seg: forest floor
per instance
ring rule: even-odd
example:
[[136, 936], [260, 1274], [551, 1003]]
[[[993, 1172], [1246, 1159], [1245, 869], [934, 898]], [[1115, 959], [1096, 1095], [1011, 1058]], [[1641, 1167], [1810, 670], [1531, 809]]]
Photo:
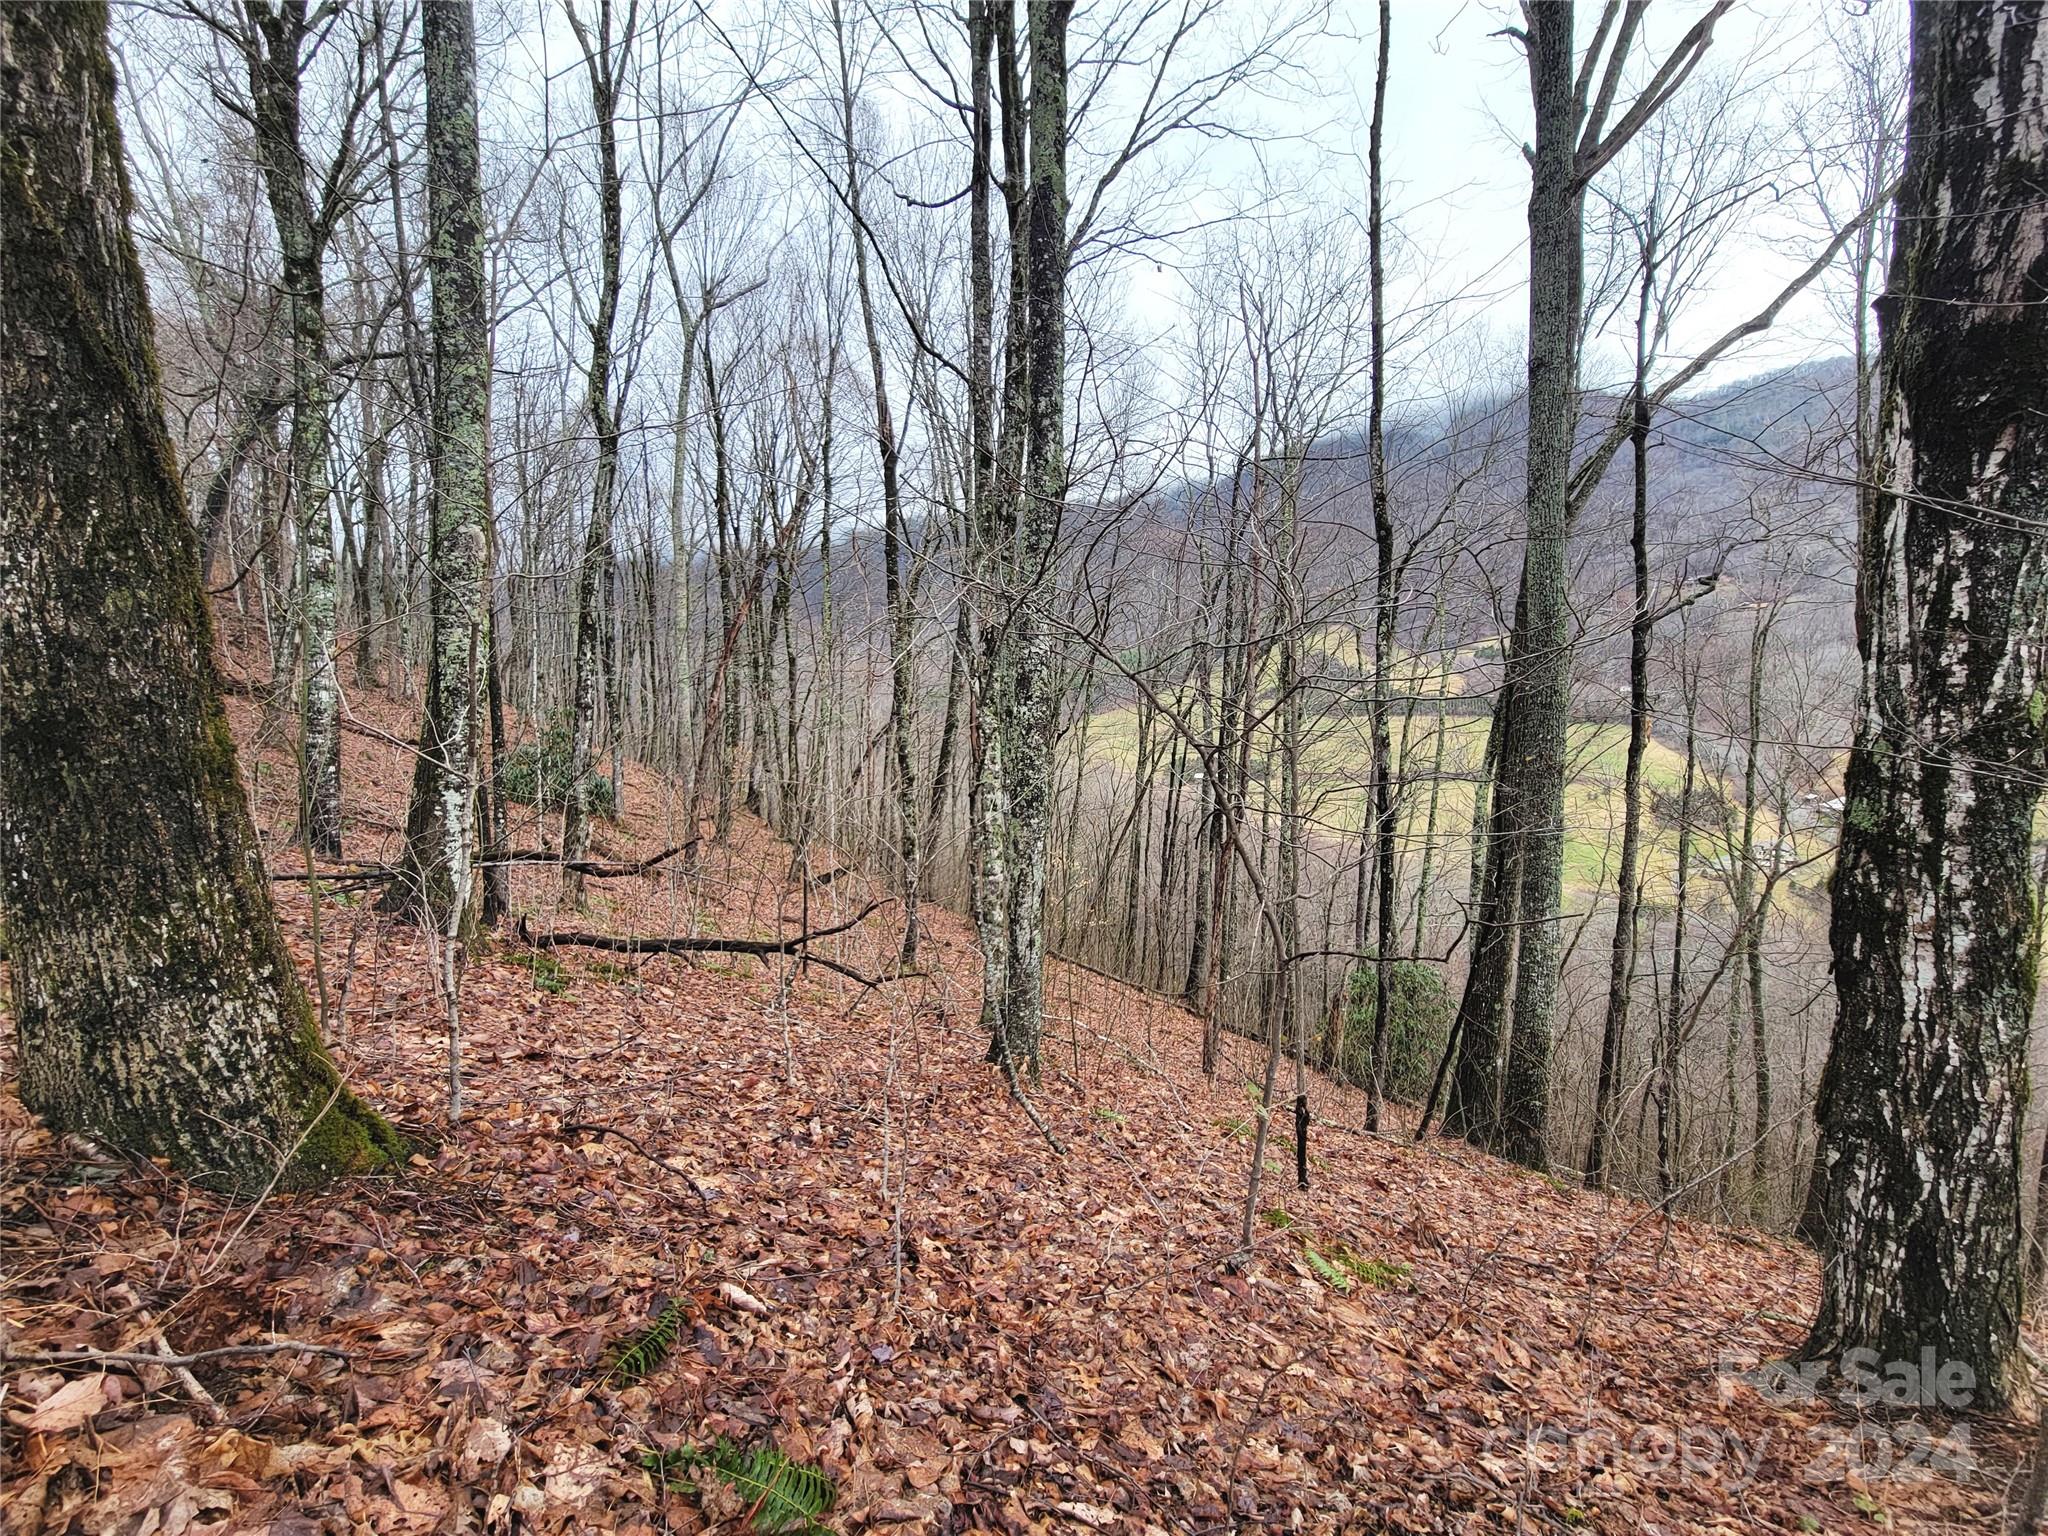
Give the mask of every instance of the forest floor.
[[[445, 1124], [447, 1044], [431, 941], [345, 892], [279, 880], [280, 916], [353, 1085], [401, 1126], [418, 1150], [400, 1174], [239, 1206], [46, 1132], [13, 1096], [11, 1027], [0, 1050], [0, 1205], [8, 1348], [180, 1352], [292, 1340], [322, 1347], [195, 1362], [188, 1380], [148, 1364], [4, 1364], [2, 1527], [15, 1533], [679, 1531], [744, 1528], [751, 1501], [727, 1488], [658, 1486], [639, 1454], [724, 1437], [820, 1465], [838, 1486], [832, 1529], [1056, 1531], [1997, 1531], [2032, 1428], [1989, 1414], [1927, 1420], [1760, 1380], [1755, 1369], [1794, 1350], [1816, 1299], [1811, 1254], [1779, 1239], [1667, 1220], [1634, 1199], [1594, 1196], [1447, 1142], [1364, 1136], [1359, 1098], [1317, 1081], [1309, 1190], [1295, 1188], [1291, 1129], [1276, 1115], [1251, 1263], [1233, 1268], [1249, 1167], [1258, 1052], [1242, 1040], [1212, 1083], [1199, 1072], [1199, 1024], [1176, 1007], [1068, 964], [1052, 967], [1045, 1075], [1032, 1100], [1066, 1151], [1055, 1153], [983, 1062], [971, 931], [930, 907], [917, 975], [869, 988], [783, 958], [649, 957], [524, 947], [508, 929], [473, 956], [463, 988], [465, 1119]], [[551, 871], [519, 869], [515, 895], [536, 926], [772, 937], [845, 920], [880, 893], [816, 856], [807, 887], [761, 826], [696, 864], [594, 883], [589, 913], [557, 915]], [[352, 858], [393, 857], [410, 774], [405, 711], [358, 697], [344, 765]], [[240, 698], [232, 710], [275, 870], [293, 870], [289, 743]], [[676, 842], [668, 786], [635, 769], [606, 856], [640, 857]], [[818, 952], [872, 977], [887, 973], [902, 919], [890, 904]], [[616, 1356], [674, 1298], [685, 1314], [667, 1358], [629, 1381]]]

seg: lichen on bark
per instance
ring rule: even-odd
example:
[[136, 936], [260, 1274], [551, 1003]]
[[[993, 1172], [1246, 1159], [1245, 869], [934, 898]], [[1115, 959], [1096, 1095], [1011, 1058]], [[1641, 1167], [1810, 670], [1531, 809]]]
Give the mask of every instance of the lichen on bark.
[[0, 89], [9, 130], [0, 158], [0, 453], [11, 467], [0, 489], [0, 898], [7, 919], [22, 1101], [51, 1125], [169, 1161], [200, 1180], [241, 1191], [303, 1186], [385, 1165], [403, 1152], [395, 1132], [346, 1089], [327, 1054], [279, 933], [214, 669], [209, 608], [163, 417], [145, 288], [128, 230], [129, 202], [102, 4], [0, 8]]
[[2048, 32], [2039, 1], [2018, 5], [1922, 5], [1914, 13], [1911, 120], [1889, 295], [1878, 304], [1884, 361], [1879, 463], [1860, 555], [1857, 625], [1863, 676], [1830, 916], [1839, 1015], [1816, 1106], [1822, 1137], [1811, 1209], [1823, 1256], [1821, 1305], [1806, 1351], [1819, 1359], [1872, 1348], [1885, 1360], [1917, 1360], [1923, 1348], [1974, 1373], [1975, 1407], [1995, 1407], [2011, 1392], [2022, 1303], [2019, 1137], [2028, 1095], [2026, 1052], [2036, 987], [2029, 849], [2047, 756], [2037, 714], [2048, 589], [2048, 439], [2037, 401], [2048, 350]]
[[427, 691], [409, 811], [403, 869], [391, 892], [390, 905], [420, 916], [441, 933], [465, 934], [473, 927], [479, 883], [474, 878], [482, 702], [486, 697], [489, 648], [490, 516], [488, 468], [489, 341], [472, 10], [468, 0], [434, 0], [421, 13], [426, 82], [429, 230], [427, 261], [431, 280], [434, 359], [431, 441], [430, 606], [432, 633]]

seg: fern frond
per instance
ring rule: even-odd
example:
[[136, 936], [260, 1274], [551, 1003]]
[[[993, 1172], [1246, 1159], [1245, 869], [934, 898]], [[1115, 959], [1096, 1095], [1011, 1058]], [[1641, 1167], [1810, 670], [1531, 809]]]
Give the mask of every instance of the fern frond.
[[1348, 1292], [1352, 1283], [1352, 1276], [1318, 1252], [1312, 1241], [1304, 1239], [1303, 1250], [1312, 1270], [1326, 1285], [1340, 1292]]
[[1390, 1288], [1408, 1277], [1412, 1272], [1412, 1266], [1405, 1263], [1364, 1257], [1347, 1248], [1338, 1255], [1339, 1261], [1350, 1274], [1366, 1284], [1378, 1288]]
[[792, 1461], [774, 1446], [757, 1446], [743, 1452], [722, 1439], [712, 1450], [710, 1460], [721, 1478], [750, 1501], [752, 1529], [764, 1536], [805, 1536], [818, 1528], [818, 1520], [829, 1510], [837, 1493], [829, 1477], [818, 1468]]
[[674, 1347], [684, 1313], [679, 1303], [671, 1301], [664, 1305], [651, 1325], [617, 1352], [608, 1374], [626, 1382], [638, 1381], [663, 1364]]
[[742, 1449], [724, 1436], [708, 1449], [687, 1446], [642, 1454], [640, 1464], [669, 1486], [692, 1491], [694, 1486], [687, 1474], [707, 1467], [748, 1502], [748, 1527], [760, 1536], [817, 1536], [828, 1529], [819, 1523], [836, 1499], [836, 1489], [828, 1475], [816, 1467], [793, 1461], [771, 1444]]

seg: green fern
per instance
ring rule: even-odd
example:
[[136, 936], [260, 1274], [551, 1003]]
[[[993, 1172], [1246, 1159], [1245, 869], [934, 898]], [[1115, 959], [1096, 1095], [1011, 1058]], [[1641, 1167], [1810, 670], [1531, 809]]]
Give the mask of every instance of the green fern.
[[1412, 1272], [1412, 1265], [1362, 1256], [1346, 1243], [1339, 1242], [1332, 1247], [1327, 1256], [1316, 1248], [1312, 1240], [1305, 1236], [1303, 1240], [1304, 1255], [1313, 1271], [1326, 1285], [1340, 1292], [1349, 1293], [1355, 1280], [1376, 1288], [1388, 1288], [1407, 1278]]
[[1412, 1266], [1401, 1262], [1362, 1257], [1348, 1250], [1340, 1255], [1340, 1261], [1349, 1272], [1363, 1282], [1376, 1288], [1389, 1288], [1406, 1279], [1412, 1272]]
[[620, 1348], [614, 1358], [608, 1374], [626, 1382], [638, 1381], [663, 1364], [674, 1347], [684, 1313], [678, 1302], [670, 1301], [664, 1305], [649, 1326], [629, 1343]]
[[707, 1449], [688, 1446], [642, 1454], [639, 1463], [666, 1484], [694, 1492], [691, 1475], [707, 1467], [748, 1502], [749, 1528], [760, 1536], [812, 1536], [829, 1530], [820, 1523], [836, 1499], [836, 1488], [822, 1469], [793, 1461], [771, 1444], [743, 1449], [724, 1436]]
[[1303, 1244], [1303, 1252], [1315, 1274], [1329, 1287], [1340, 1292], [1349, 1292], [1353, 1277], [1345, 1270], [1318, 1252], [1312, 1241], [1305, 1238]]

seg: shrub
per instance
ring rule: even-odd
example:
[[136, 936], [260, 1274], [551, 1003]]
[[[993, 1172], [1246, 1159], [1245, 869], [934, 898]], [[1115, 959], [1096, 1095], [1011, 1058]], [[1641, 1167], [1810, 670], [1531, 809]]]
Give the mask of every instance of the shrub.
[[[1454, 1011], [1450, 994], [1436, 969], [1422, 961], [1394, 961], [1390, 968], [1390, 1010], [1384, 1090], [1389, 1099], [1413, 1104], [1425, 1097], [1447, 1041]], [[1361, 1087], [1369, 1081], [1376, 1006], [1376, 969], [1368, 963], [1351, 972], [1342, 1004], [1328, 1016], [1318, 1054], [1321, 1068], [1349, 1084]]]
[[[500, 768], [499, 785], [504, 796], [544, 811], [558, 809], [567, 804], [573, 751], [572, 725], [567, 714], [558, 714], [550, 720], [538, 741], [521, 744], [505, 756]], [[592, 814], [609, 820], [616, 816], [610, 777], [594, 772], [585, 777], [586, 802]]]

